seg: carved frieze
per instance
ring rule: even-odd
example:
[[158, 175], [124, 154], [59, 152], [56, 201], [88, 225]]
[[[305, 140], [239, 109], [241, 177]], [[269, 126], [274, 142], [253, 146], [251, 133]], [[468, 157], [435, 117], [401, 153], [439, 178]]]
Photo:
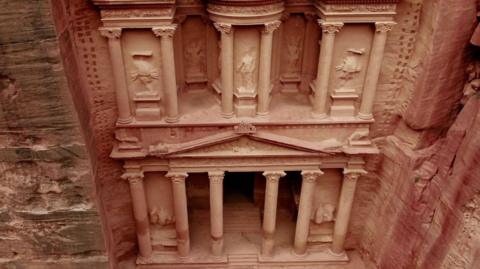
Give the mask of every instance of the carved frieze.
[[209, 3], [207, 8], [208, 12], [212, 13], [235, 14], [241, 14], [260, 15], [264, 13], [275, 13], [283, 11], [283, 2], [278, 2], [280, 3], [268, 4], [267, 5], [249, 6], [245, 5], [241, 6], [225, 5], [213, 4]]
[[140, 18], [159, 17], [173, 16], [173, 9], [168, 8], [166, 9], [142, 9], [134, 8], [132, 9], [102, 9], [101, 14], [102, 18], [125, 18], [136, 17]]
[[396, 4], [374, 4], [370, 5], [364, 4], [357, 5], [359, 4], [344, 4], [342, 5], [326, 5], [325, 7], [325, 11], [330, 12], [380, 12], [395, 11]]

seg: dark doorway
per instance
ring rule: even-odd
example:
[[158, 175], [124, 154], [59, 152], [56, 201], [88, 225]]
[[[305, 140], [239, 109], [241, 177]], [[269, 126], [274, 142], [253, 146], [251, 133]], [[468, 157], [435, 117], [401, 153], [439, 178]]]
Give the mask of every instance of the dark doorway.
[[255, 172], [226, 172], [224, 180], [224, 203], [253, 203], [254, 191], [254, 182]]

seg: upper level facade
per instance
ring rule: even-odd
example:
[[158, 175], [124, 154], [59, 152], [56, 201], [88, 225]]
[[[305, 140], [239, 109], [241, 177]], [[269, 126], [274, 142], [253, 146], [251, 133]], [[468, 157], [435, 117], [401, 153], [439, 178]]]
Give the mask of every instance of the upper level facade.
[[393, 0], [241, 1], [193, 1], [93, 0], [100, 7], [102, 26], [99, 31], [107, 38], [114, 77], [118, 113], [116, 138], [118, 143], [111, 156], [117, 158], [144, 157], [152, 154], [152, 150], [159, 147], [168, 152], [168, 146], [192, 141], [226, 130], [233, 131], [241, 124], [246, 124], [260, 131], [267, 130], [269, 134], [315, 143], [326, 140], [327, 147], [341, 148], [343, 152], [371, 153], [376, 151], [368, 142], [369, 126], [374, 121], [372, 110], [387, 34], [395, 24], [394, 19], [397, 0]]

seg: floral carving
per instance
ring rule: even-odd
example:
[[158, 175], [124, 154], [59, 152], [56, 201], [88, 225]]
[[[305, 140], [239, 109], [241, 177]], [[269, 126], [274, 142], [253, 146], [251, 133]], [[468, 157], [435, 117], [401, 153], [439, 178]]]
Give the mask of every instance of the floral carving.
[[321, 170], [305, 170], [301, 172], [302, 178], [305, 181], [309, 183], [312, 183], [316, 181], [318, 177], [324, 174]]
[[376, 32], [380, 32], [383, 33], [391, 31], [396, 24], [395, 22], [375, 22]]
[[265, 171], [262, 175], [266, 178], [268, 182], [277, 183], [279, 182], [280, 178], [286, 176], [286, 173], [283, 171]]
[[213, 24], [216, 29], [223, 34], [230, 34], [232, 30], [232, 26], [231, 24], [221, 23], [215, 23]]
[[139, 84], [136, 89], [136, 97], [149, 96], [157, 96], [158, 92], [154, 89], [152, 83], [154, 80], [158, 80], [159, 75], [157, 70], [153, 66], [151, 62], [152, 54], [151, 50], [146, 52], [137, 52], [132, 55], [133, 59], [133, 63], [136, 69], [130, 73], [132, 81], [137, 82]]
[[122, 31], [122, 28], [107, 28], [103, 27], [98, 29], [101, 35], [109, 39], [119, 39], [121, 35]]
[[322, 20], [318, 20], [318, 24], [321, 26], [322, 30], [323, 33], [332, 34], [334, 34], [340, 31], [344, 24], [340, 22], [326, 22]]
[[152, 30], [156, 37], [165, 37], [172, 38], [175, 33], [177, 26], [176, 24], [172, 24], [170, 25], [155, 27], [153, 27]]
[[281, 21], [277, 21], [279, 20], [271, 22], [265, 23], [265, 25], [264, 32], [267, 33], [271, 33], [277, 29], [278, 29], [281, 23]]

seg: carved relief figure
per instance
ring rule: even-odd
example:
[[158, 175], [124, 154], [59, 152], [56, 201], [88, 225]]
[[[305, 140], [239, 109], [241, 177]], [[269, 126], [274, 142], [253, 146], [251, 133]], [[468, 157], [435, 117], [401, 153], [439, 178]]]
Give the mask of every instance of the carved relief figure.
[[466, 70], [467, 80], [463, 90], [463, 95], [464, 95], [461, 101], [462, 105], [466, 103], [470, 97], [477, 94], [478, 95], [480, 91], [480, 62], [469, 63]]
[[364, 53], [366, 49], [348, 49], [347, 54], [340, 64], [336, 66], [336, 70], [338, 73], [338, 77], [340, 80], [340, 88], [346, 88], [351, 87], [351, 82], [356, 74], [357, 74], [362, 70], [361, 57]]
[[188, 45], [186, 49], [185, 56], [187, 57], [186, 62], [188, 63], [187, 68], [187, 75], [191, 77], [198, 77], [203, 75], [204, 71], [203, 66], [204, 68], [205, 59], [204, 48], [203, 48], [201, 40], [196, 39], [198, 40], [192, 40]]
[[315, 211], [313, 218], [314, 218], [313, 221], [317, 224], [321, 224], [321, 223], [333, 221], [334, 219], [335, 206], [331, 204], [321, 204]]
[[158, 72], [151, 62], [152, 56], [152, 51], [146, 51], [144, 52], [134, 52], [132, 55], [133, 59], [133, 63], [136, 69], [136, 70], [131, 72], [131, 79], [136, 82], [135, 93], [137, 97], [150, 96], [157, 96], [158, 92], [153, 88], [152, 82], [158, 79], [159, 75]]
[[159, 224], [163, 226], [175, 223], [175, 218], [173, 215], [169, 214], [168, 213], [166, 209], [162, 208], [159, 211], [158, 208], [154, 207], [149, 213], [150, 217], [150, 222], [153, 224]]
[[237, 67], [237, 70], [240, 74], [241, 85], [239, 90], [245, 92], [254, 92], [256, 87], [255, 80], [254, 76], [256, 68], [256, 62], [255, 47], [251, 47], [250, 49], [246, 51]]
[[288, 73], [293, 74], [298, 73], [298, 69], [300, 57], [301, 49], [301, 37], [292, 35], [287, 38], [287, 64], [286, 68]]

